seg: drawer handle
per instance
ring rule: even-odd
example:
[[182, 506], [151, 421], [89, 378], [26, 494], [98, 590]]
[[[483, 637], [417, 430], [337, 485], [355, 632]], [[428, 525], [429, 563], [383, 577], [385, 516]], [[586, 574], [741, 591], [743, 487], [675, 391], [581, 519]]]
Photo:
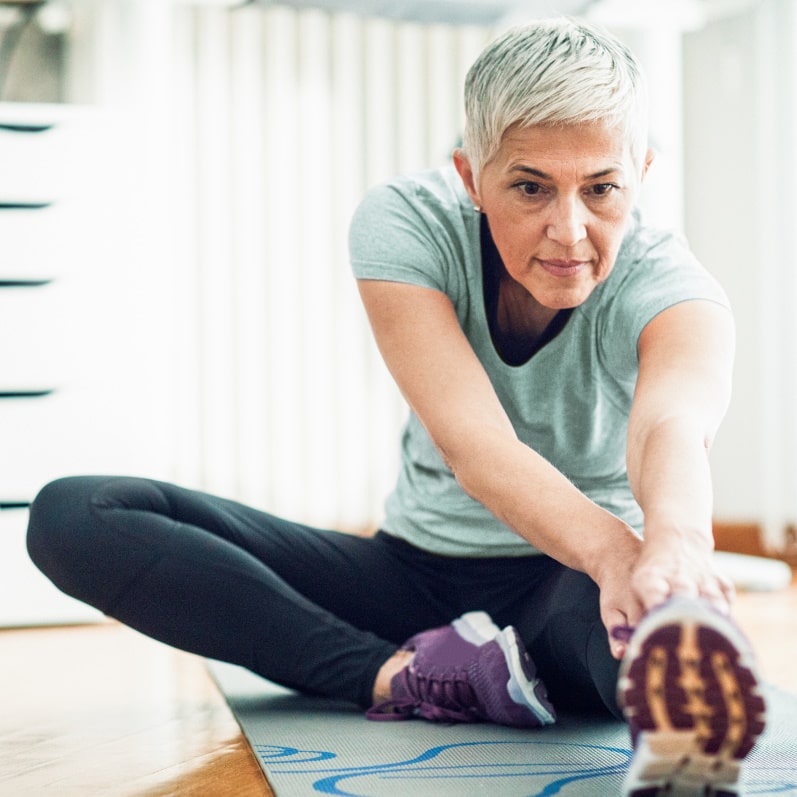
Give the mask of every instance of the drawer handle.
[[27, 124], [23, 123], [8, 123], [0, 122], [0, 130], [15, 133], [24, 133], [24, 134], [45, 132], [52, 129], [55, 125], [53, 124], [35, 124], [31, 123]]
[[0, 391], [0, 400], [7, 399], [34, 398], [39, 398], [51, 395], [55, 392], [55, 389], [39, 389], [35, 390], [6, 390]]
[[0, 278], [0, 289], [7, 288], [19, 288], [40, 287], [50, 284], [53, 280], [49, 278], [39, 279], [13, 279], [9, 280]]
[[8, 202], [0, 201], [0, 211], [5, 210], [11, 210], [42, 209], [50, 207], [54, 202]]

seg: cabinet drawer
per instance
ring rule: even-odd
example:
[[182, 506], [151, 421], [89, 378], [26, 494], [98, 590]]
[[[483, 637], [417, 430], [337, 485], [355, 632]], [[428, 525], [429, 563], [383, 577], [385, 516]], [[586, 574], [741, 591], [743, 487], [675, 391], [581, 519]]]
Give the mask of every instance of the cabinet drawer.
[[43, 286], [0, 288], [0, 393], [48, 390], [59, 387], [63, 384], [69, 363], [68, 328], [64, 303], [65, 295], [57, 284]]
[[68, 202], [51, 206], [37, 209], [16, 209], [0, 208], [0, 239], [3, 243], [3, 255], [0, 261], [0, 282], [46, 281], [55, 279], [66, 271], [68, 262], [80, 258], [74, 231], [81, 223], [85, 227], [85, 220], [76, 219]]
[[90, 395], [67, 390], [36, 398], [6, 398], [0, 400], [0, 443], [2, 450], [0, 461], [0, 501], [30, 501], [42, 486], [60, 476], [108, 470], [115, 458], [113, 442], [105, 437], [102, 408], [97, 406]]
[[62, 395], [54, 395], [37, 398], [5, 398], [0, 400], [0, 443], [2, 450], [0, 461], [0, 502], [16, 501], [29, 502], [44, 484], [61, 475], [70, 459], [70, 443], [69, 418]]
[[67, 125], [60, 125], [35, 133], [11, 131], [0, 126], [0, 173], [4, 177], [0, 183], [0, 205], [11, 204], [38, 204], [58, 201], [70, 193], [72, 164], [74, 160], [72, 134]]
[[62, 476], [94, 473], [139, 475], [171, 480], [169, 442], [162, 426], [141, 415], [144, 409], [136, 402], [127, 402], [124, 389], [101, 390], [99, 386], [69, 387], [50, 395], [34, 398], [0, 398], [0, 502], [29, 502], [47, 482]]
[[24, 103], [0, 103], [0, 204], [38, 204], [55, 202], [84, 192], [90, 176], [95, 169], [99, 147], [97, 120], [99, 114], [87, 108], [57, 105], [36, 105]]

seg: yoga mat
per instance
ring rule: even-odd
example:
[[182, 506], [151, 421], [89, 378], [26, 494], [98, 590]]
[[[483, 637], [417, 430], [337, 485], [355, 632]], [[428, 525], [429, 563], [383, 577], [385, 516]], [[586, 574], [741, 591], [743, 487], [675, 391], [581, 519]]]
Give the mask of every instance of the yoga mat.
[[[353, 704], [303, 696], [275, 685], [240, 667], [209, 661], [209, 669], [226, 698], [277, 797], [319, 794], [361, 797], [473, 797], [484, 794], [493, 797], [592, 797], [618, 794], [632, 753], [625, 724], [610, 719], [561, 716], [555, 725], [537, 730], [520, 730], [488, 724], [440, 724], [419, 720], [392, 722], [369, 722]], [[768, 727], [745, 763], [742, 794], [797, 797], [797, 696], [768, 687]]]

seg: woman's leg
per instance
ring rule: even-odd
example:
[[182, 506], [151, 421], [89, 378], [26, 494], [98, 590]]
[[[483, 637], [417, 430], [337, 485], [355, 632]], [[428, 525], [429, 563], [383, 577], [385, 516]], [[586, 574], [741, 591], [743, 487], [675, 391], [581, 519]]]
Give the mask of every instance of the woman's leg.
[[606, 632], [600, 617], [598, 588], [588, 576], [565, 567], [549, 557], [541, 556], [474, 560], [459, 565], [459, 580], [463, 609], [480, 608], [488, 612], [498, 625], [515, 625], [532, 659], [555, 707], [602, 711], [607, 709], [620, 718], [615, 695], [619, 664], [610, 654]]
[[618, 719], [624, 718], [617, 702], [617, 681], [620, 662], [612, 657], [605, 627], [600, 616], [598, 587], [586, 574], [573, 570], [546, 558], [547, 573], [519, 611], [516, 624], [547, 688], [552, 701], [556, 707], [590, 711], [607, 709]]
[[375, 674], [400, 643], [419, 630], [450, 620], [448, 608], [423, 588], [423, 583], [391, 556], [391, 547], [382, 541], [311, 529], [232, 502], [160, 482], [124, 477], [72, 477], [45, 486], [31, 507], [28, 546], [32, 559], [59, 588], [148, 635], [181, 649], [238, 664], [284, 685], [305, 691], [349, 699], [368, 707]]

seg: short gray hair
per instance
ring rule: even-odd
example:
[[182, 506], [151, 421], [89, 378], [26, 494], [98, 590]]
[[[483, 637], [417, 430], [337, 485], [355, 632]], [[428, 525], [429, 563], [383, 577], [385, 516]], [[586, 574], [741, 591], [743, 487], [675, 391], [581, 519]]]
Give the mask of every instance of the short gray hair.
[[601, 122], [620, 127], [627, 137], [635, 164], [641, 166], [647, 147], [647, 90], [640, 66], [630, 50], [610, 34], [594, 26], [568, 18], [538, 21], [509, 29], [486, 47], [469, 70], [465, 84], [466, 123], [463, 138], [463, 147], [477, 180], [482, 167], [496, 154], [505, 133], [511, 126], [556, 125]]

